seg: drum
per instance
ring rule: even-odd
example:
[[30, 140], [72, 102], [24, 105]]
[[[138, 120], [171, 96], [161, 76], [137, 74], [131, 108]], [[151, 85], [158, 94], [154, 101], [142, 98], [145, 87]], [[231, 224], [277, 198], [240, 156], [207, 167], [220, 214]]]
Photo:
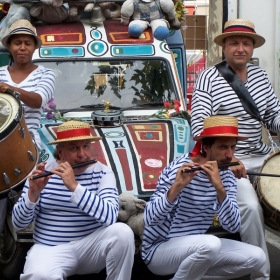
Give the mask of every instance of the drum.
[[123, 112], [122, 112], [119, 110], [114, 110], [110, 109], [106, 110], [99, 110], [92, 112], [91, 116], [93, 121], [93, 125], [99, 127], [114, 127], [122, 125], [123, 117]]
[[23, 109], [17, 96], [13, 94], [0, 93], [0, 192], [1, 196], [11, 188], [23, 183], [28, 175], [35, 166], [38, 160], [38, 151], [27, 128], [23, 115]]
[[280, 231], [280, 170], [279, 172], [280, 164], [280, 153], [278, 152], [271, 155], [263, 164], [260, 170], [260, 173], [264, 173], [279, 174], [279, 178], [275, 177], [260, 176], [255, 180], [254, 185], [261, 205], [263, 209], [264, 219], [265, 224], [275, 230]]

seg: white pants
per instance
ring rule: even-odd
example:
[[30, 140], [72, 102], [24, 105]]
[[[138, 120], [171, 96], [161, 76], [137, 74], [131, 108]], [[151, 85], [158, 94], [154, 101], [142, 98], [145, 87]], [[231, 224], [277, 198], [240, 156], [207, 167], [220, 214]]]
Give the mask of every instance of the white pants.
[[266, 256], [261, 248], [241, 242], [233, 240], [219, 238], [215, 236], [206, 234], [201, 235], [193, 235], [175, 238], [168, 241], [158, 247], [148, 267], [152, 272], [158, 275], [166, 275], [175, 273], [173, 280], [189, 280], [212, 279], [221, 279], [221, 280], [237, 278], [251, 273], [259, 269], [263, 266]]
[[99, 229], [82, 239], [65, 244], [54, 246], [48, 246], [36, 244], [32, 246], [27, 255], [26, 262], [24, 268], [24, 272], [20, 277], [21, 280], [59, 280], [75, 274], [84, 274], [97, 273], [106, 267], [107, 275], [107, 280], [130, 280], [134, 258], [135, 245], [134, 244], [134, 235], [130, 227], [123, 223], [116, 223], [108, 227]]
[[[261, 247], [266, 255], [266, 261], [264, 265], [260, 270], [256, 272], [251, 275], [251, 279], [256, 279], [261, 280], [270, 279], [270, 264], [265, 237], [264, 230], [264, 221], [262, 209], [260, 204], [256, 193], [252, 185], [254, 178], [250, 178], [251, 180], [244, 178], [237, 180], [237, 200], [240, 211], [241, 217], [241, 226], [240, 235], [243, 242]], [[259, 172], [260, 168], [264, 161], [269, 155], [261, 156], [256, 156], [250, 155], [248, 156], [235, 156], [244, 164], [247, 171], [255, 172]]]

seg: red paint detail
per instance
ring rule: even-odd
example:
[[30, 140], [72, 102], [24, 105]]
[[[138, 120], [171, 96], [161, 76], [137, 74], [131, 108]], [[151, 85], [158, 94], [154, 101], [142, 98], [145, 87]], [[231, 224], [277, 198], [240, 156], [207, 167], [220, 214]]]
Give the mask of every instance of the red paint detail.
[[103, 22], [106, 32], [107, 37], [107, 41], [111, 44], [119, 44], [117, 45], [126, 44], [148, 44], [153, 43], [153, 39], [152, 32], [151, 28], [146, 29], [142, 34], [141, 38], [133, 38], [129, 36], [128, 31], [128, 25], [121, 25], [120, 23], [113, 20], [107, 20]]
[[123, 148], [118, 148], [117, 147], [116, 152], [119, 158], [121, 165], [123, 173], [123, 174], [125, 181], [126, 190], [129, 191], [133, 190], [133, 186], [131, 174], [129, 167], [129, 161], [128, 163], [127, 153], [125, 149]]
[[[167, 123], [155, 123], [151, 125], [144, 123], [140, 123], [136, 125], [134, 124], [125, 124], [130, 133], [132, 141], [136, 149], [135, 153], [139, 155], [139, 163], [141, 167], [142, 175], [141, 179], [142, 181], [143, 190], [150, 191], [155, 189], [157, 180], [160, 175], [162, 170], [169, 162], [169, 148], [170, 150], [169, 142], [169, 132], [167, 129]], [[153, 135], [158, 135], [161, 133], [161, 140], [160, 142], [157, 136], [157, 141], [153, 141], [149, 138], [137, 138], [137, 135], [143, 135], [140, 133], [149, 133]], [[154, 159], [162, 161], [162, 167], [151, 167], [146, 165], [145, 162], [148, 159]], [[155, 177], [151, 180], [144, 180], [143, 177], [147, 174], [153, 174]], [[141, 131], [145, 129], [145, 132]]]
[[39, 25], [36, 27], [37, 35], [41, 38], [43, 45], [81, 45], [85, 44], [86, 40], [85, 31], [83, 24], [80, 22], [72, 22], [74, 23], [61, 24]]

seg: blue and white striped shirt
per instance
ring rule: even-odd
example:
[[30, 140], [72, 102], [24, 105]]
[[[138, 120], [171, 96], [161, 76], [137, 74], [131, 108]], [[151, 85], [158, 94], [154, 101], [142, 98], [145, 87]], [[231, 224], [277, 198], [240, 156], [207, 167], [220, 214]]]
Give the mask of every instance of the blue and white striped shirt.
[[[35, 223], [33, 237], [35, 243], [53, 246], [80, 239], [90, 234], [99, 228], [108, 226], [116, 222], [118, 213], [119, 203], [119, 199], [115, 177], [111, 169], [98, 162], [84, 170], [83, 174], [75, 176], [78, 183], [76, 190], [72, 192], [64, 186], [63, 182], [60, 177], [56, 175], [52, 175], [47, 184], [41, 193], [40, 197], [36, 203], [32, 203], [28, 197], [28, 181], [23, 190], [20, 198], [14, 207], [12, 217], [14, 227], [18, 230], [26, 227], [35, 219]], [[57, 166], [57, 162], [50, 162], [45, 166], [48, 171]]]
[[167, 193], [171, 186], [175, 181], [177, 170], [185, 163], [192, 162], [187, 154], [176, 159], [162, 171], [155, 192], [151, 197], [145, 208], [144, 216], [145, 228], [143, 236], [142, 249], [142, 257], [147, 265], [152, 258], [155, 251], [159, 245], [170, 239], [183, 236], [199, 234], [204, 234], [213, 221], [215, 211], [223, 228], [231, 232], [237, 232], [240, 227], [240, 216], [236, 198], [237, 185], [235, 175], [228, 169], [220, 172], [220, 176], [227, 195], [221, 204], [218, 203], [216, 190], [211, 184], [206, 174], [202, 171], [193, 178], [193, 179], [181, 192], [174, 203], [170, 203], [167, 198]]
[[[262, 130], [260, 122], [255, 119], [245, 111], [237, 95], [223, 77], [220, 76], [218, 71], [215, 66], [212, 66], [202, 72], [197, 81], [192, 99], [191, 127], [193, 135], [196, 136], [200, 134], [203, 128], [203, 120], [207, 117], [214, 115], [229, 115], [237, 118], [239, 126], [239, 134], [248, 136], [250, 139], [243, 141], [238, 141], [236, 146], [235, 155], [250, 155], [248, 154], [264, 155], [272, 152], [271, 148], [262, 142]], [[261, 116], [264, 120], [268, 129], [275, 132], [280, 131], [280, 104], [278, 99], [274, 93], [266, 72], [257, 65], [247, 64], [247, 80], [245, 85], [256, 104]]]

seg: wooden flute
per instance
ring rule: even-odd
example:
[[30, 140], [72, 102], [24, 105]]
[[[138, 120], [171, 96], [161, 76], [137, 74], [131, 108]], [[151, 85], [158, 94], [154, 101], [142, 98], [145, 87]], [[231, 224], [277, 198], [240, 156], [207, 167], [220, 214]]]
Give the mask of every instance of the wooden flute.
[[[227, 167], [239, 165], [239, 162], [229, 162], [231, 163], [219, 164], [218, 163], [218, 167], [219, 169], [223, 168], [227, 168]], [[195, 166], [190, 169], [191, 170], [184, 169], [180, 172], [184, 173], [198, 171], [198, 170], [202, 170], [203, 169], [199, 166]]]
[[[81, 163], [71, 166], [73, 169], [85, 166], [91, 164], [92, 164], [97, 162], [98, 161], [94, 159], [92, 160], [91, 160]], [[40, 178], [48, 176], [54, 174], [51, 172], [46, 172], [38, 175], [32, 176], [31, 175], [30, 180], [34, 180]]]

